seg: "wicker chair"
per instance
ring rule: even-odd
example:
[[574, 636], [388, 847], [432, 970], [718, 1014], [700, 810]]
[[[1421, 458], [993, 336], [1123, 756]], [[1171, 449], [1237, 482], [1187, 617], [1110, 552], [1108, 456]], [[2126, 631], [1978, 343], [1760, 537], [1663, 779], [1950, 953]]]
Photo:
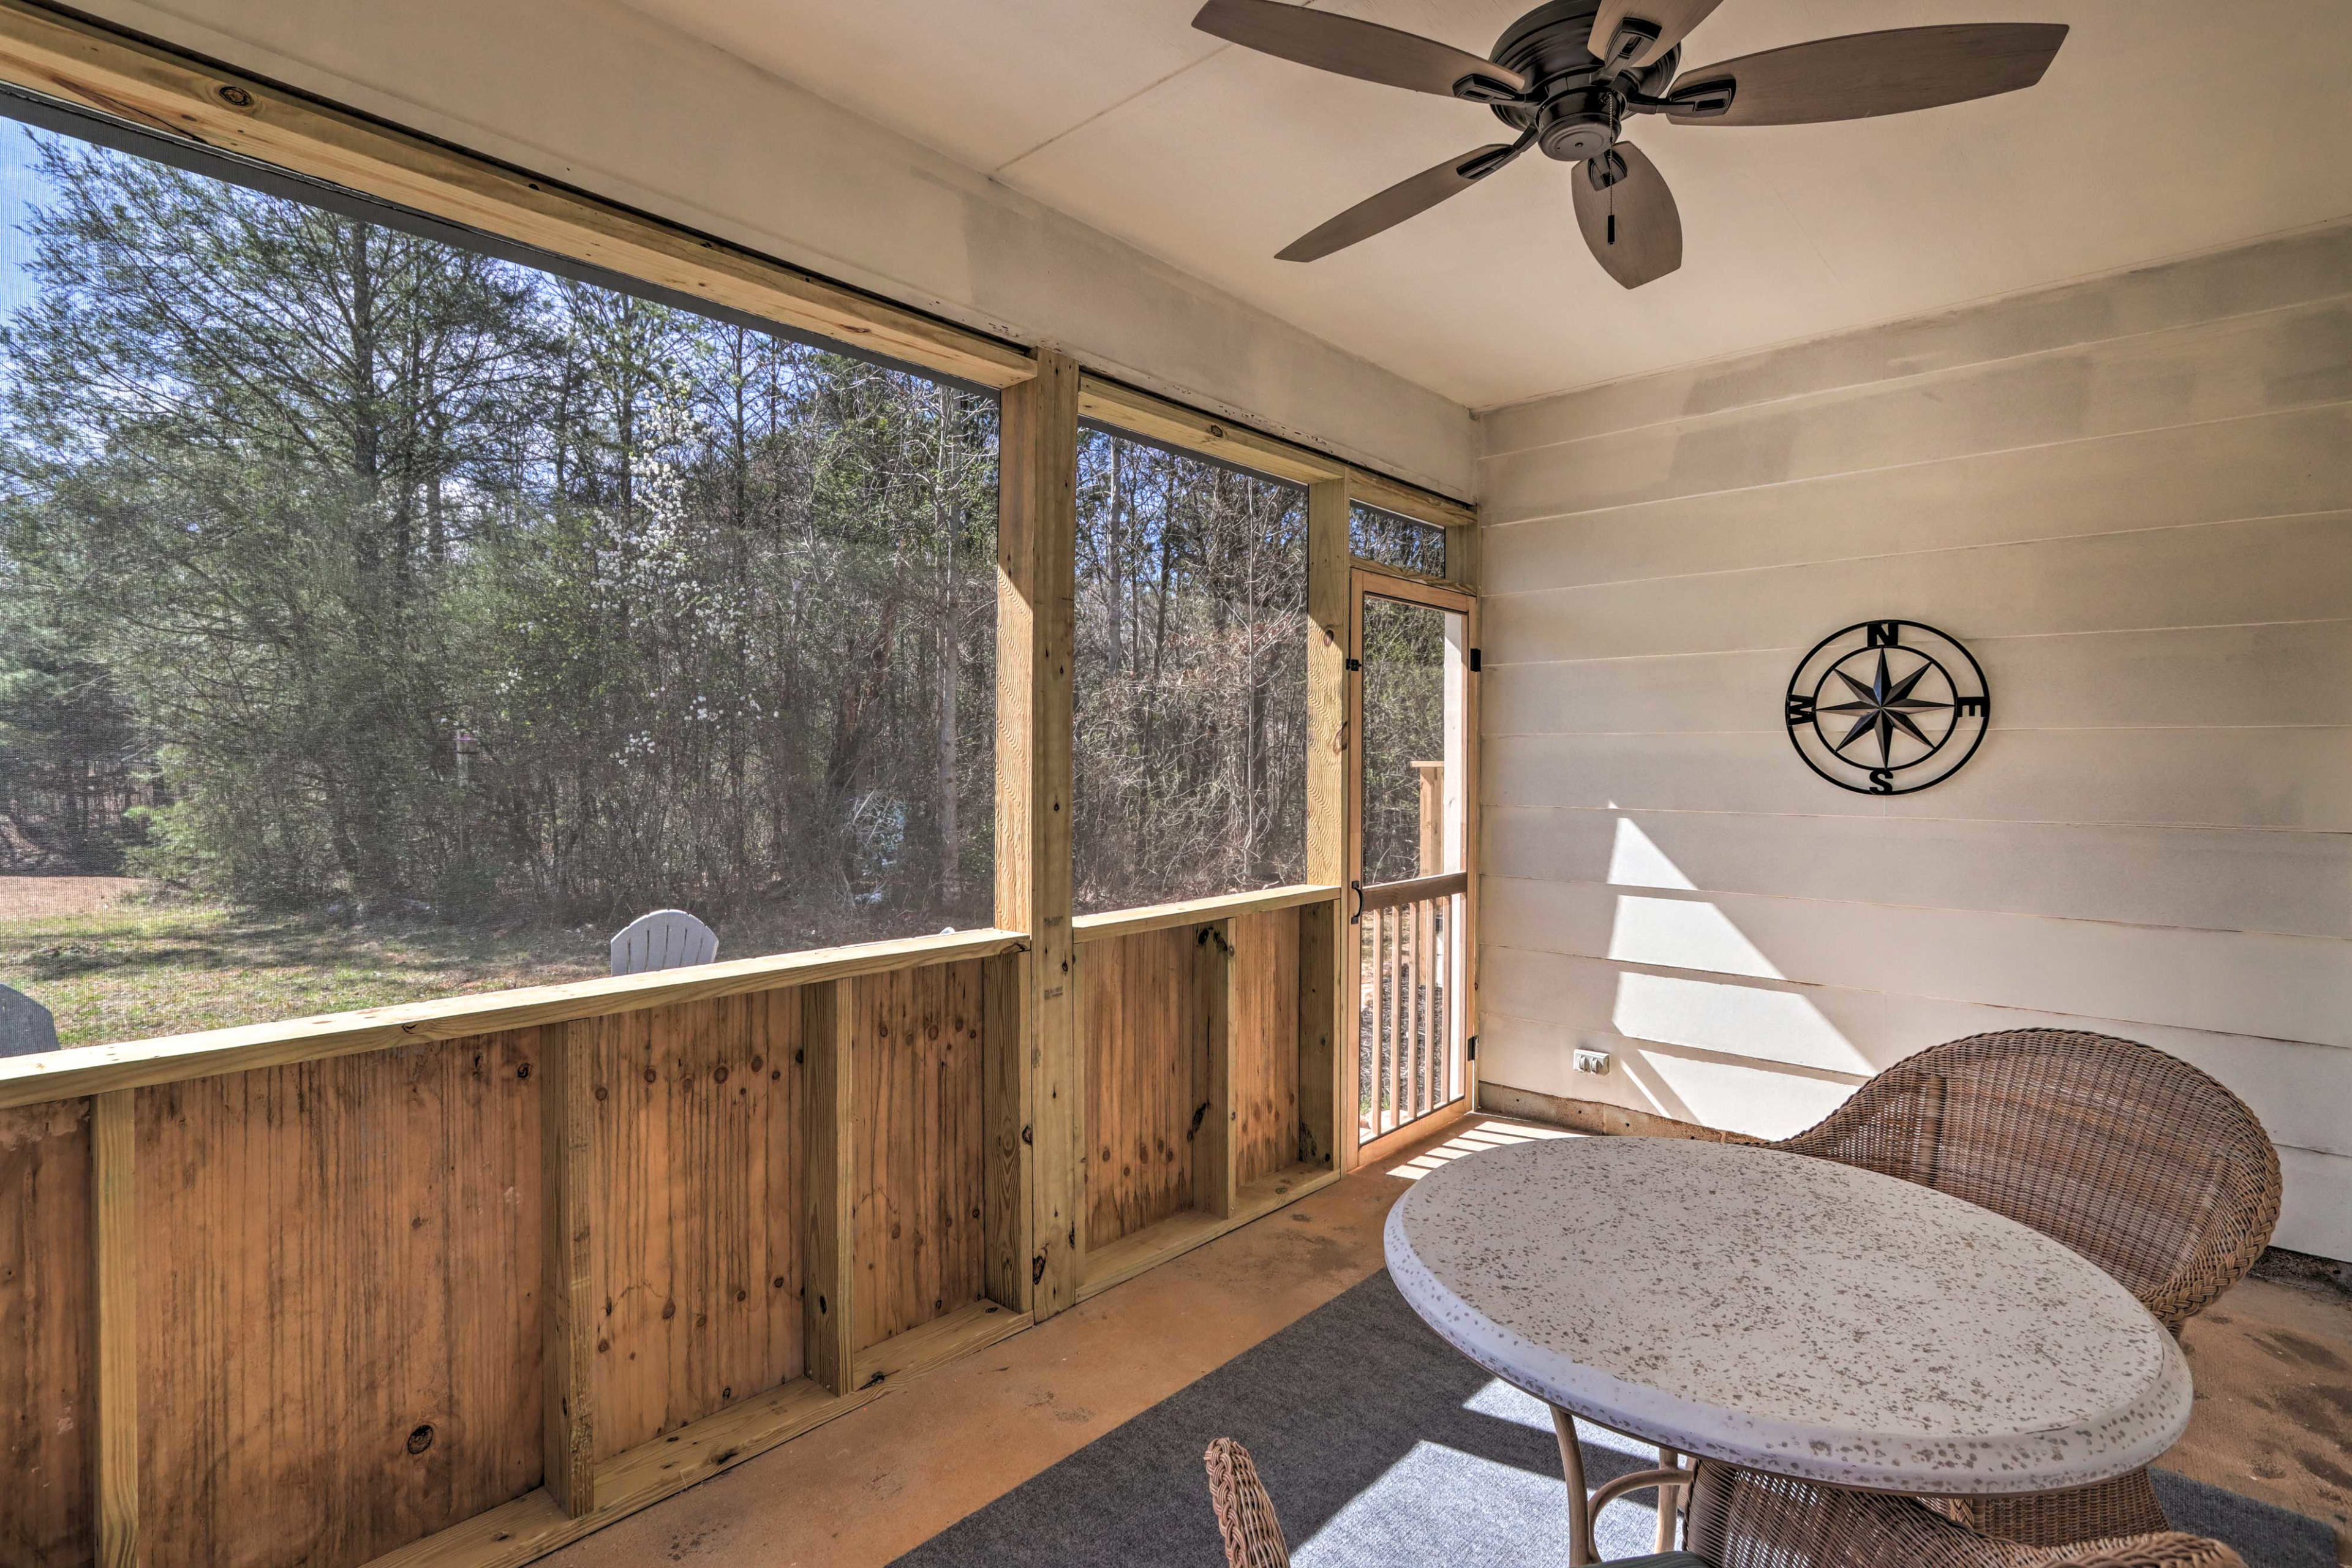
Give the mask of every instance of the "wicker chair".
[[1274, 1506], [1245, 1447], [1231, 1437], [1219, 1437], [1211, 1442], [1204, 1457], [1212, 1503], [1226, 1549], [1229, 1568], [1289, 1568], [1289, 1553]]
[[[2276, 1152], [2254, 1113], [2231, 1091], [2195, 1068], [2140, 1043], [2087, 1032], [2021, 1030], [1972, 1037], [1927, 1049], [1879, 1074], [1815, 1127], [1769, 1147], [1829, 1159], [1913, 1181], [1999, 1212], [2053, 1237], [2102, 1266], [2177, 1334], [2183, 1323], [2244, 1276], [2265, 1247], [2278, 1215], [2282, 1184]], [[2032, 1498], [1938, 1501], [1941, 1512], [1988, 1535], [2046, 1545], [2162, 1531], [2168, 1527], [2146, 1470], [2095, 1487]]]
[[[1701, 1461], [1696, 1474], [1686, 1531], [1691, 1550], [1621, 1562], [1619, 1568], [2245, 1568], [2238, 1555], [2219, 1542], [2168, 1532], [2053, 1549], [1985, 1538], [1903, 1498], [1843, 1490]], [[1212, 1500], [1226, 1547], [1228, 1568], [1287, 1568], [1289, 1558], [1275, 1509], [1245, 1448], [1231, 1438], [1217, 1438], [1205, 1454]]]

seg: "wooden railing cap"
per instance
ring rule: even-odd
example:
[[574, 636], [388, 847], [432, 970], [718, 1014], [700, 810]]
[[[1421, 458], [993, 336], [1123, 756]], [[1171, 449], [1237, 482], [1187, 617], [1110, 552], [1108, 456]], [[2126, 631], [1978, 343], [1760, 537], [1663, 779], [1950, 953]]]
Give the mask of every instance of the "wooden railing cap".
[[0, 1059], [0, 1108], [11, 1108], [127, 1088], [138, 1088], [430, 1041], [454, 1038], [1009, 952], [1028, 945], [1023, 932], [987, 929], [731, 961], [682, 969], [582, 981], [381, 1007]]

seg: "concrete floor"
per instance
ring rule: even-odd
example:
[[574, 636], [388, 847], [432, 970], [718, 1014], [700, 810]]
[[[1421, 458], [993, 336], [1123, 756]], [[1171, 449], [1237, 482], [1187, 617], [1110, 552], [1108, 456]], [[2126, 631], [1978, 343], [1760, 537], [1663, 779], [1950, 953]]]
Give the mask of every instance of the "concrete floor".
[[[1381, 1268], [1381, 1226], [1417, 1170], [1500, 1138], [1551, 1134], [1549, 1130], [1482, 1116], [1458, 1124], [1403, 1158], [1361, 1173], [1097, 1298], [992, 1349], [940, 1369], [845, 1417], [600, 1532], [547, 1560], [555, 1568], [637, 1568], [648, 1563], [729, 1564], [729, 1568], [863, 1568], [890, 1560], [1330, 1300]], [[2196, 1321], [2184, 1337], [2198, 1384], [2196, 1415], [2167, 1468], [2333, 1521], [2343, 1563], [2352, 1558], [2352, 1300], [2330, 1289], [2247, 1279]]]

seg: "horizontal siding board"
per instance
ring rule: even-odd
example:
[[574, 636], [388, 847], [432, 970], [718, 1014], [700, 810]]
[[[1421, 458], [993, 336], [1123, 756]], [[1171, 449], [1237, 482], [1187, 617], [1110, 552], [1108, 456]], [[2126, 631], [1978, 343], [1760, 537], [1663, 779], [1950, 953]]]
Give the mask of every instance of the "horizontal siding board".
[[2059, 824], [2008, 824], [1705, 812], [1652, 813], [1498, 808], [1486, 814], [1480, 842], [1486, 875], [1786, 896], [2352, 940], [2352, 834]]
[[1760, 1073], [1792, 1073], [1814, 1081], [1856, 1083], [1855, 1059], [1878, 1071], [1934, 1045], [1978, 1034], [2021, 1028], [2079, 1029], [2132, 1039], [2188, 1061], [2248, 1100], [2279, 1144], [2352, 1157], [2352, 1127], [2331, 1110], [2352, 1063], [2343, 1047], [1829, 986], [1797, 987], [1726, 979], [1710, 988], [1682, 976], [1653, 975], [1660, 986], [1639, 985], [1640, 973], [1607, 963], [1499, 948], [1487, 951], [1489, 1007], [1481, 1023], [1481, 1065], [1485, 1078], [1546, 1093], [1590, 1097], [1616, 1075], [1578, 1074], [1571, 1064], [1575, 1047], [1613, 1050], [1612, 1041], [1716, 1060], [1747, 1062]]
[[1483, 636], [1496, 647], [1497, 664], [1799, 647], [1858, 620], [1894, 614], [1932, 623], [1965, 642], [2011, 636], [2337, 619], [2352, 598], [2352, 511], [1952, 551], [1929, 551], [1887, 557], [1490, 596]]
[[2281, 1215], [2272, 1239], [2275, 1246], [2324, 1257], [2352, 1259], [2352, 1157], [2290, 1148], [2280, 1151], [2285, 1189]]
[[[1490, 944], [1483, 952], [1481, 1064], [1495, 1079], [1552, 1093], [1576, 1093], [1570, 1047], [1591, 1034], [1603, 1034], [1853, 1079], [1880, 1071], [1908, 1055], [1885, 1039], [1885, 1003], [1882, 993], [1822, 986], [1807, 987], [1727, 977], [1643, 973], [1603, 961]], [[1535, 1023], [1559, 1031], [1539, 1049], [1511, 1044]], [[1488, 1023], [1497, 1029], [1488, 1060]], [[1518, 1029], [1504, 1028], [1503, 1019], [1520, 1021]]]
[[1481, 416], [1485, 450], [1495, 461], [1530, 447], [1827, 392], [1949, 372], [1996, 361], [2176, 329], [2223, 317], [2290, 308], [2340, 295], [2352, 273], [2352, 227], [2336, 226], [2013, 298], [1843, 333], [1806, 343], [1746, 353], [1490, 411]]
[[1690, 972], [1834, 985], [2352, 1047], [2352, 971], [2341, 942], [2326, 939], [2189, 930], [2010, 914], [1741, 894], [1694, 894], [1496, 877], [1483, 880], [1484, 913], [1512, 944], [1570, 955]]
[[[2352, 725], [2352, 619], [1969, 639], [1994, 694], [1996, 722], [2004, 729], [2199, 726]], [[1810, 643], [1778, 648], [1494, 666], [1482, 690], [1482, 726], [1486, 735], [1780, 731], [1786, 686]]]
[[1642, 735], [1489, 737], [1482, 752], [1482, 799], [1488, 805], [1751, 812], [2053, 823], [2076, 822], [2352, 831], [2352, 731], [2284, 728], [2232, 731], [2224, 737], [2195, 730], [1994, 731], [1969, 767], [1928, 791], [1885, 799], [1833, 788], [1801, 766], [1784, 734]]
[[[1549, 1072], [1542, 1077], [1559, 1087], [1537, 1091], [1599, 1102], [1766, 1138], [1783, 1138], [1814, 1124], [1848, 1098], [1859, 1080], [1805, 1074], [1782, 1066], [1590, 1030], [1578, 1034], [1581, 1047], [1609, 1052], [1612, 1062], [1607, 1074], [1574, 1074], [1569, 1082]], [[1525, 1089], [1536, 1086], [1520, 1076], [1528, 1071], [1522, 1020], [1497, 1018], [1491, 1026], [1497, 1052], [1486, 1081]], [[1482, 1052], [1486, 1047], [1489, 1026], [1482, 1025]]]
[[[1851, 1090], [1843, 1085], [1591, 1033], [1581, 1043], [1614, 1053], [1614, 1066], [1608, 1075], [1574, 1074], [1574, 1081], [1540, 1092], [1726, 1127], [1754, 1136], [1783, 1138], [1810, 1126], [1840, 1104]], [[2284, 1144], [2279, 1150], [2284, 1181], [2283, 1210], [2272, 1238], [2273, 1245], [2335, 1258], [2352, 1255], [2352, 1156]], [[1521, 1020], [1496, 1018], [1482, 1026], [1482, 1049], [1491, 1049], [1493, 1069], [1484, 1079], [1490, 1085], [1533, 1089], [1522, 1077]]]
[[2352, 300], [2339, 299], [2063, 352], [1973, 366], [1948, 374], [1759, 405], [1517, 453], [1484, 466], [1482, 492], [1504, 520], [1526, 516], [1536, 507], [1565, 510], [1785, 483], [1790, 480], [2144, 430], [2163, 429], [2296, 406], [2316, 406], [2352, 399]]
[[1489, 507], [1481, 541], [1487, 583], [1518, 591], [1889, 554], [1906, 550], [1964, 547], [2352, 509], [2352, 467], [2333, 460], [2352, 442], [2352, 405], [2340, 405], [1794, 481], [1772, 487], [1515, 519]]

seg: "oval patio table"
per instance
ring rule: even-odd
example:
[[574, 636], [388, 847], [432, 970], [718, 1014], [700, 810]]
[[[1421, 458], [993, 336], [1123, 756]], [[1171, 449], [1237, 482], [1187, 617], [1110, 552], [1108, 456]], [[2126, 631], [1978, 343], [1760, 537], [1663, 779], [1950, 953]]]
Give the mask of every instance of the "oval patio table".
[[[1386, 1258], [1399, 1291], [1438, 1332], [1478, 1364], [1552, 1406], [1570, 1490], [1570, 1563], [1591, 1562], [1591, 1518], [1617, 1495], [1688, 1474], [1668, 1468], [1620, 1478], [1587, 1499], [1570, 1414], [1659, 1446], [1669, 1468], [1679, 1452], [1806, 1480], [1920, 1496], [2022, 1494], [2079, 1487], [2128, 1473], [2159, 1457], [2186, 1428], [2192, 1401], [2189, 1368], [2172, 1338], [2121, 1285], [2074, 1251], [2003, 1215], [1911, 1183], [1800, 1153], [1667, 1138], [1561, 1138], [1485, 1150], [1431, 1171], [1392, 1208], [1385, 1230]], [[1672, 1523], [1671, 1492], [1660, 1487], [1661, 1546]]]

